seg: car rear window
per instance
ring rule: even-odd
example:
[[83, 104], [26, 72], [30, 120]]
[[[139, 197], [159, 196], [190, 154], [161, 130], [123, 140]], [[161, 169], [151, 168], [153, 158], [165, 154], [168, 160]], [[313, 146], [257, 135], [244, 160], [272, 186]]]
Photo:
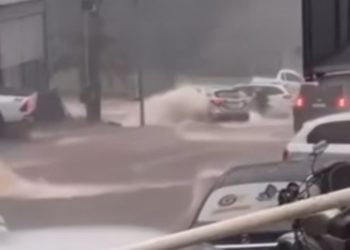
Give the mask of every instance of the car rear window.
[[273, 95], [280, 95], [285, 93], [280, 89], [281, 88], [271, 86], [267, 86], [251, 85], [252, 86], [247, 86], [237, 87], [233, 90], [236, 92], [241, 91], [245, 93], [249, 96], [251, 96], [258, 92], [260, 92], [270, 96]]
[[242, 97], [242, 92], [234, 90], [234, 91], [232, 90], [228, 90], [230, 91], [219, 91], [215, 92], [215, 96], [217, 97], [224, 98], [238, 98]]
[[303, 80], [299, 77], [293, 74], [287, 73], [283, 75], [283, 79], [288, 81], [295, 82], [302, 82]]
[[342, 121], [340, 122], [334, 122], [323, 124], [318, 126], [313, 130], [311, 132], [308, 136], [307, 138], [307, 142], [311, 144], [314, 144], [324, 140], [331, 144], [350, 144], [350, 121]]
[[236, 87], [232, 90], [235, 92], [240, 92], [240, 91], [245, 93], [245, 94], [249, 96], [253, 96], [255, 92], [254, 88], [251, 86], [242, 86], [240, 87]]
[[280, 89], [276, 87], [257, 87], [257, 89], [260, 89], [264, 94], [269, 95], [278, 95], [283, 94], [283, 91]]

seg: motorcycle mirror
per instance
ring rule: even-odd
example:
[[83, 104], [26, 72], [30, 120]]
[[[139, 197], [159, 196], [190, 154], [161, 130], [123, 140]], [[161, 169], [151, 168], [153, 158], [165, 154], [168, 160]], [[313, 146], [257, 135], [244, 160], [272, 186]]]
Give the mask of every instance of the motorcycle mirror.
[[327, 142], [328, 141], [323, 140], [319, 142], [315, 144], [314, 143], [312, 155], [314, 156], [318, 156], [323, 154], [325, 152], [329, 145]]

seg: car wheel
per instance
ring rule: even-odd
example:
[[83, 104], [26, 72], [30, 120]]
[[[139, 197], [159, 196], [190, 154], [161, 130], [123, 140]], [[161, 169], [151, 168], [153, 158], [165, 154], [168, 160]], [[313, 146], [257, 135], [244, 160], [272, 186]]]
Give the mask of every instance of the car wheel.
[[31, 136], [32, 126], [30, 123], [24, 122], [19, 126], [19, 128], [17, 130], [17, 136], [22, 139], [30, 139]]
[[4, 134], [6, 135], [6, 137], [13, 139], [23, 139], [25, 140], [30, 139], [31, 131], [31, 127], [30, 123], [24, 122], [23, 120], [23, 122], [11, 124], [11, 125], [6, 126], [6, 130]]

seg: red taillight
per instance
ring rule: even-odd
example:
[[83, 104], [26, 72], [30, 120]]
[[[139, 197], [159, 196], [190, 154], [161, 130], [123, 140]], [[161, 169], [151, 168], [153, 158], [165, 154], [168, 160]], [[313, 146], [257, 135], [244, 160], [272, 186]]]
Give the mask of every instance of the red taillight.
[[349, 107], [349, 100], [348, 102], [347, 98], [342, 97], [338, 99], [337, 102], [337, 107], [340, 108], [345, 108]]
[[214, 98], [216, 99], [211, 99], [211, 103], [213, 103], [215, 105], [219, 106], [223, 105], [226, 101], [225, 99], [221, 98]]
[[289, 154], [288, 150], [284, 150], [283, 152], [283, 156], [282, 157], [283, 161], [284, 161], [288, 160]]
[[28, 115], [32, 114], [35, 110], [37, 105], [37, 101], [38, 97], [37, 94], [33, 94], [25, 100], [22, 104], [20, 108], [20, 112], [26, 113]]
[[296, 107], [301, 108], [305, 106], [305, 99], [302, 97], [298, 97], [296, 100], [295, 105]]

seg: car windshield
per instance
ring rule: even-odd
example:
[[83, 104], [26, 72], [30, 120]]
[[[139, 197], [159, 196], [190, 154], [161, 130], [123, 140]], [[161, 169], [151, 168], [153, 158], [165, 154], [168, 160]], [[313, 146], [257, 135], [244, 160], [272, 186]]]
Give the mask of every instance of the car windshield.
[[[350, 0], [332, 1], [318, 5], [310, 4], [316, 10], [308, 13], [301, 1], [282, 0], [8, 0], [0, 0], [0, 250], [108, 250], [219, 221], [240, 215], [276, 206], [279, 193], [294, 178], [301, 183], [309, 164], [295, 162], [310, 157], [313, 144], [325, 140], [330, 144], [349, 144], [348, 118], [337, 119], [330, 115], [346, 115], [350, 110], [350, 75], [340, 71], [339, 61], [328, 61], [333, 51], [345, 58], [350, 34], [348, 12]], [[261, 229], [218, 243], [218, 249], [224, 249], [226, 244], [277, 242], [276, 235], [291, 230], [290, 224], [272, 228], [267, 237]], [[330, 116], [326, 123], [314, 125], [314, 119]], [[320, 9], [322, 13], [311, 20], [313, 24], [309, 27], [306, 15], [316, 15]], [[338, 16], [337, 21], [326, 15], [327, 10]], [[215, 244], [209, 240], [204, 242], [211, 250]], [[337, 24], [338, 29], [322, 33]], [[219, 185], [224, 178], [226, 185]], [[241, 171], [235, 173], [237, 165]]]
[[257, 92], [258, 91], [261, 91], [267, 95], [279, 95], [283, 94], [283, 91], [280, 89], [276, 87], [268, 86], [263, 86], [261, 87], [260, 86], [256, 87]]

